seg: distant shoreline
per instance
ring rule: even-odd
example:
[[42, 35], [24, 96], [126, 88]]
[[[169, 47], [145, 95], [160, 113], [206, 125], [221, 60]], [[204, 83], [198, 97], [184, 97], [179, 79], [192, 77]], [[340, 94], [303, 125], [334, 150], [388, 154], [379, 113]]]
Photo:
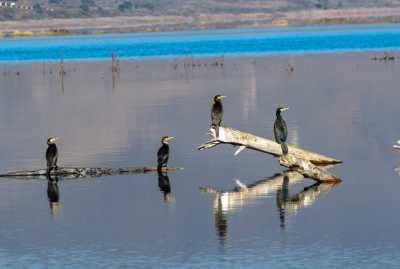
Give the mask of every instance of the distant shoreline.
[[209, 14], [199, 14], [195, 16], [185, 16], [175, 15], [165, 16], [161, 15], [157, 16], [130, 16], [87, 18], [55, 19], [8, 21], [0, 22], [0, 37], [19, 37], [42, 36], [92, 34], [136, 32], [159, 32], [216, 29], [255, 28], [264, 28], [294, 26], [319, 25], [347, 24], [351, 25], [356, 24], [367, 24], [400, 23], [400, 8], [355, 8], [353, 9], [338, 9], [316, 10], [294, 11], [274, 13], [249, 13], [231, 14], [227, 13]]

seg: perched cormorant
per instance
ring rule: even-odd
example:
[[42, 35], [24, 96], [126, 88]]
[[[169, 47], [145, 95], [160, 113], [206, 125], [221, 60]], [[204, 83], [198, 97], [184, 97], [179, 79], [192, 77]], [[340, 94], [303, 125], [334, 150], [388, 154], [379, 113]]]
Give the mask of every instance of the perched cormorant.
[[169, 141], [173, 139], [174, 137], [167, 136], [163, 136], [161, 140], [162, 145], [160, 148], [157, 153], [158, 161], [158, 170], [161, 170], [162, 167], [166, 167], [168, 162], [169, 156]]
[[227, 96], [223, 96], [218, 94], [213, 98], [214, 102], [214, 103], [211, 110], [211, 125], [214, 129], [215, 128], [216, 133], [216, 137], [220, 136], [219, 135], [219, 127], [221, 123], [223, 115], [223, 111], [222, 100]]
[[47, 141], [48, 149], [47, 147], [46, 154], [47, 168], [47, 172], [50, 173], [52, 169], [57, 169], [58, 151], [57, 147], [55, 143], [55, 141], [59, 138], [55, 137], [49, 137]]
[[274, 131], [275, 141], [280, 144], [282, 148], [282, 152], [285, 156], [288, 152], [288, 149], [286, 143], [286, 141], [288, 133], [286, 122], [284, 120], [281, 115], [281, 112], [285, 112], [290, 108], [284, 107], [278, 107], [276, 110], [276, 119], [274, 125]]

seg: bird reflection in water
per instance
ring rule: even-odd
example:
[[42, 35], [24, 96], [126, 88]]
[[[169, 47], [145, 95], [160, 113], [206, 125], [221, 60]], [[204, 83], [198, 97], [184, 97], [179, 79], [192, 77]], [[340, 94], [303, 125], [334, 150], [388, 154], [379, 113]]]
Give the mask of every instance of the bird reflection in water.
[[296, 215], [300, 208], [304, 208], [311, 207], [317, 200], [322, 194], [326, 193], [332, 189], [337, 183], [316, 183], [312, 185], [306, 187], [301, 191], [293, 196], [289, 194], [288, 184], [290, 179], [286, 176], [285, 176], [282, 184], [282, 188], [277, 191], [276, 202], [277, 200], [277, 207], [279, 212], [280, 222], [280, 227], [285, 230], [286, 226], [286, 222], [289, 215]]
[[288, 186], [289, 182], [289, 178], [286, 172], [283, 175], [282, 188], [277, 190], [277, 194], [276, 197], [278, 209], [279, 210], [280, 226], [283, 230], [284, 229], [286, 224], [285, 211], [284, 207], [282, 205], [286, 202], [287, 202], [289, 194], [289, 188]]
[[164, 202], [170, 203], [172, 200], [171, 187], [169, 178], [167, 173], [162, 173], [159, 169], [158, 174], [158, 185], [160, 190], [163, 194], [164, 198]]
[[257, 181], [252, 184], [246, 185], [236, 179], [237, 186], [233, 190], [225, 191], [220, 191], [210, 187], [200, 187], [201, 191], [210, 194], [214, 197], [213, 207], [215, 224], [219, 238], [226, 240], [228, 228], [228, 223], [226, 219], [227, 214], [231, 214], [243, 208], [247, 205], [255, 204], [263, 199], [276, 195], [277, 206], [278, 208], [281, 228], [285, 228], [286, 222], [288, 215], [297, 213], [299, 209], [312, 206], [322, 194], [331, 190], [335, 184], [321, 183], [317, 183], [307, 187], [302, 191], [292, 196], [289, 193], [289, 186], [297, 184], [305, 180], [303, 176], [296, 172], [288, 171], [281, 174], [278, 174], [268, 178]]
[[49, 174], [47, 174], [48, 185], [47, 186], [47, 195], [51, 211], [51, 212], [53, 215], [57, 215], [59, 212], [60, 205], [59, 200], [59, 195], [58, 178], [59, 177], [55, 176], [54, 177]]
[[[214, 209], [214, 216], [215, 226], [217, 233], [217, 235], [221, 243], [223, 244], [226, 242], [227, 236], [227, 230], [228, 226], [225, 213], [224, 212], [222, 209], [222, 203], [219, 201], [217, 205], [218, 208]], [[220, 198], [221, 197], [217, 198], [220, 199]]]

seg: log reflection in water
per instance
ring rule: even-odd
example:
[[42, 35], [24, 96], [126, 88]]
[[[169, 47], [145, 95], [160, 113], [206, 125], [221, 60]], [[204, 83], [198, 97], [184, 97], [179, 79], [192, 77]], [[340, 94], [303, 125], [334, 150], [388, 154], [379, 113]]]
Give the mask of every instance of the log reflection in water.
[[261, 180], [249, 185], [245, 185], [237, 180], [236, 182], [238, 186], [232, 190], [228, 191], [220, 191], [210, 187], [200, 187], [201, 191], [214, 195], [213, 206], [215, 225], [218, 235], [221, 241], [225, 241], [227, 236], [228, 223], [226, 219], [227, 214], [232, 213], [248, 204], [250, 204], [260, 198], [276, 193], [276, 198], [280, 221], [280, 225], [283, 229], [286, 224], [286, 219], [289, 215], [296, 214], [299, 209], [312, 206], [321, 195], [321, 194], [326, 193], [334, 187], [337, 183], [317, 183], [305, 188], [297, 194], [290, 195], [289, 186], [302, 182], [304, 179], [303, 175], [297, 172], [289, 171]]
[[400, 176], [400, 164], [399, 164], [395, 166], [394, 171], [397, 172]]
[[[282, 187], [283, 178], [283, 174], [278, 174], [272, 177], [260, 180], [252, 184], [248, 185], [243, 185], [240, 181], [236, 180], [238, 186], [232, 190], [228, 191], [219, 191], [213, 188], [209, 187], [201, 187], [202, 192], [210, 193], [215, 195], [214, 200], [214, 210], [220, 208], [223, 212], [231, 213], [235, 211], [243, 206], [275, 192]], [[304, 177], [300, 173], [294, 172], [286, 172], [290, 179], [289, 185], [295, 184], [303, 181]]]

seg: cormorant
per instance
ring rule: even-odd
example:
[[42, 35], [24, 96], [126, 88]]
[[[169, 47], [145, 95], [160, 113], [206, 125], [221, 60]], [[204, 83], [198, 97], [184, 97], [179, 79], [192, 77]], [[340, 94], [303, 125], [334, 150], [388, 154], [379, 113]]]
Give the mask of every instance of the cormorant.
[[274, 131], [275, 141], [279, 144], [281, 144], [282, 150], [283, 155], [286, 155], [288, 152], [288, 148], [286, 144], [286, 141], [288, 133], [286, 122], [284, 120], [281, 115], [281, 112], [286, 112], [289, 108], [287, 107], [278, 107], [276, 110], [276, 119], [274, 125]]
[[169, 141], [173, 139], [174, 137], [167, 136], [163, 136], [161, 140], [162, 145], [158, 151], [157, 153], [158, 161], [158, 171], [160, 171], [162, 167], [166, 167], [168, 162], [169, 156]]
[[223, 96], [219, 94], [213, 98], [214, 102], [214, 103], [211, 110], [211, 126], [215, 129], [216, 133], [216, 137], [218, 138], [219, 134], [219, 127], [221, 123], [223, 115], [223, 111], [222, 100], [227, 96]]
[[57, 147], [55, 143], [55, 141], [59, 138], [55, 137], [49, 137], [47, 141], [48, 149], [47, 147], [46, 154], [47, 168], [47, 172], [50, 173], [52, 169], [57, 169], [58, 151]]

